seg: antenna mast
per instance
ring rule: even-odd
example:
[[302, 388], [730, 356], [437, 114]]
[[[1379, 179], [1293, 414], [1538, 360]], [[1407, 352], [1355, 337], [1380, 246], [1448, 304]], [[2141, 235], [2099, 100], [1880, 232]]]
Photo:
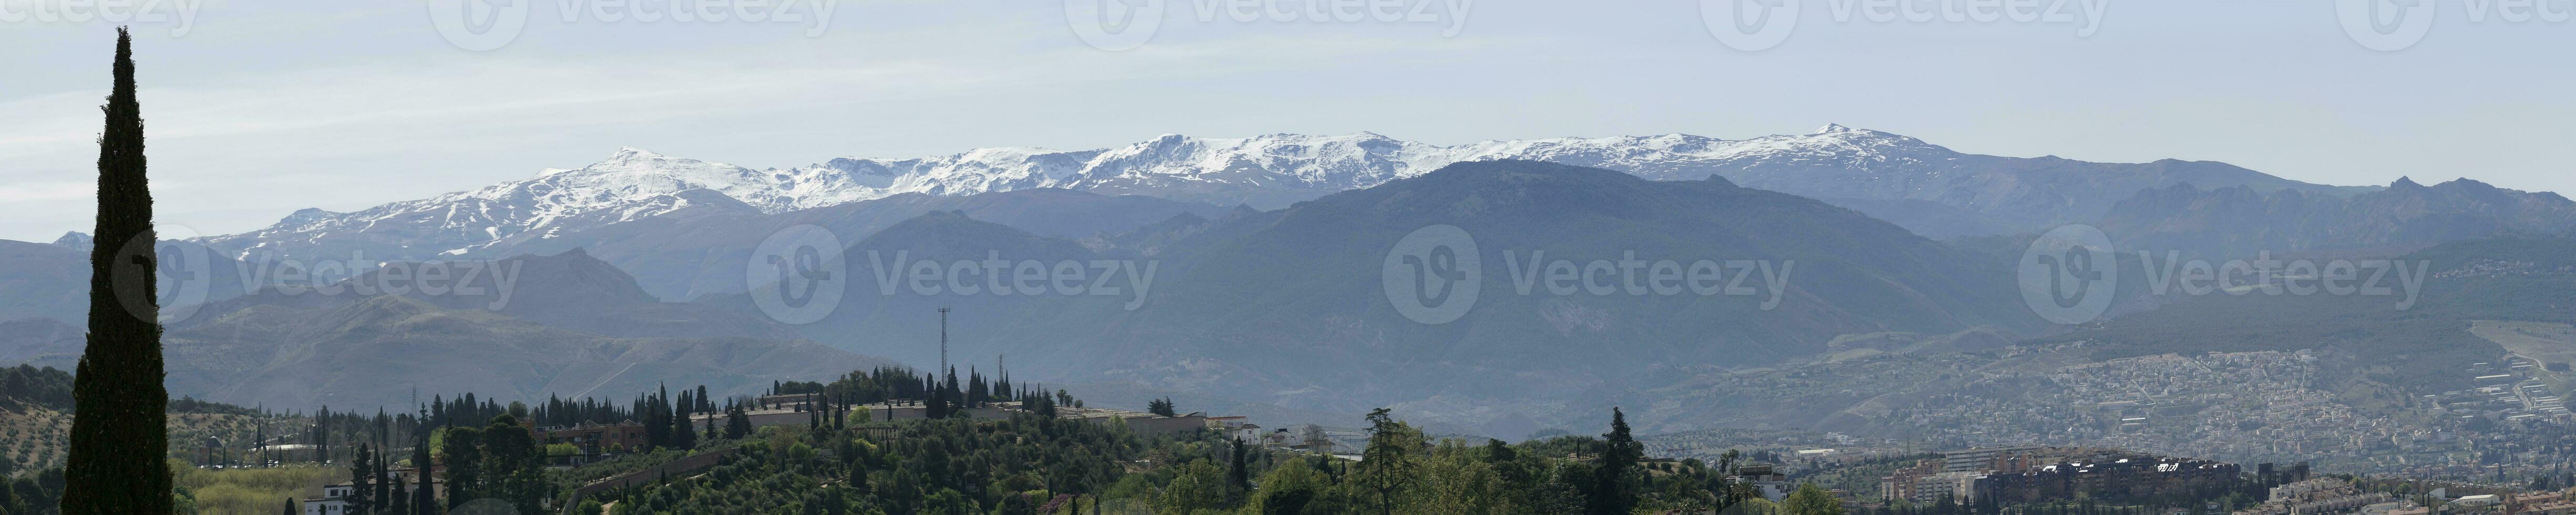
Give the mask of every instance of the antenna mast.
[[934, 374], [946, 374], [949, 368], [948, 359], [948, 341], [947, 318], [951, 308], [944, 306], [937, 308], [940, 317], [939, 350], [939, 356], [940, 370]]

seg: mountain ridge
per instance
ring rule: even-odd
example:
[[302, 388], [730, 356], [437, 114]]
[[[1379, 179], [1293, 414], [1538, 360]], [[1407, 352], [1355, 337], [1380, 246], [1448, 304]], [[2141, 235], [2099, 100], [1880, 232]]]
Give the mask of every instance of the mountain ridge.
[[[1206, 138], [1169, 134], [1123, 146], [1071, 151], [1032, 147], [986, 147], [945, 155], [892, 159], [843, 157], [803, 166], [761, 169], [676, 157], [625, 146], [597, 163], [573, 169], [548, 168], [529, 178], [344, 213], [302, 209], [263, 229], [196, 240], [246, 259], [265, 252], [296, 257], [362, 252], [385, 259], [416, 259], [463, 254], [686, 210], [777, 213], [886, 198], [907, 193], [946, 196], [1051, 188], [1269, 209], [1421, 174], [1452, 163], [1497, 160], [1534, 160], [1616, 170], [1658, 180], [1694, 180], [1720, 174], [1740, 185], [1817, 198], [1900, 222], [1914, 232], [1939, 237], [2013, 232], [2088, 220], [2134, 192], [2186, 182], [2214, 187], [2243, 184], [2264, 191], [2287, 189], [2341, 194], [2359, 189], [2296, 182], [2217, 162], [2164, 160], [2142, 163], [2090, 163], [2051, 156], [2024, 158], [1962, 153], [1907, 136], [1829, 124], [1812, 133], [1731, 140], [1685, 134], [1490, 140], [1449, 146], [1407, 141], [1367, 132], [1342, 135], [1269, 134], [1240, 138]], [[1898, 216], [1940, 210], [1944, 216]]]

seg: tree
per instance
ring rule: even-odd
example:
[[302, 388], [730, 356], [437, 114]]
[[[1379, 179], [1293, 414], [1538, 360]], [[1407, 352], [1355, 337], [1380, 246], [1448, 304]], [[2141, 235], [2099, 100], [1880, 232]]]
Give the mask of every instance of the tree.
[[1614, 407], [1611, 431], [1603, 435], [1605, 440], [1602, 452], [1597, 456], [1595, 480], [1599, 483], [1591, 492], [1589, 511], [1595, 513], [1628, 513], [1634, 506], [1637, 497], [1632, 487], [1633, 471], [1643, 456], [1643, 447], [1633, 437], [1620, 409]]
[[1419, 478], [1416, 452], [1422, 447], [1422, 436], [1403, 422], [1393, 420], [1387, 408], [1377, 408], [1368, 415], [1371, 437], [1365, 450], [1355, 482], [1364, 492], [1372, 497], [1368, 502], [1375, 504], [1380, 515], [1388, 515], [1394, 513], [1400, 500]]
[[1842, 515], [1844, 511], [1841, 502], [1824, 489], [1812, 483], [1803, 483], [1794, 491], [1785, 497], [1780, 505], [1784, 515]]
[[1196, 460], [1182, 466], [1164, 489], [1160, 509], [1170, 513], [1194, 513], [1199, 511], [1220, 509], [1227, 496], [1227, 487], [1220, 471], [1210, 460]]
[[434, 497], [435, 495], [431, 472], [432, 459], [430, 448], [429, 430], [424, 419], [422, 426], [415, 428], [415, 442], [412, 463], [415, 477], [419, 479], [418, 488], [412, 492], [410, 505], [412, 513], [435, 513]]
[[1457, 439], [1443, 439], [1432, 453], [1422, 470], [1423, 488], [1415, 503], [1405, 511], [1419, 513], [1453, 513], [1458, 514], [1513, 513], [1525, 511], [1514, 507], [1508, 488], [1492, 464], [1478, 458], [1490, 455], [1488, 450], [1480, 446], [1472, 447]]
[[671, 426], [670, 430], [671, 444], [674, 448], [686, 450], [695, 448], [697, 433], [690, 423], [690, 413], [695, 405], [690, 390], [684, 389], [681, 393], [677, 404], [673, 406], [675, 412], [670, 420]]
[[375, 480], [370, 477], [374, 471], [374, 456], [367, 444], [360, 444], [355, 451], [350, 469], [351, 481], [351, 489], [343, 498], [348, 506], [348, 510], [360, 513], [369, 513], [374, 497], [373, 487]]
[[[396, 500], [393, 488], [398, 481], [391, 476], [387, 467], [392, 457], [386, 454], [388, 444], [380, 438], [373, 456], [373, 472], [375, 487], [372, 498], [374, 511], [382, 513], [401, 513], [391, 507]], [[389, 431], [389, 427], [379, 426], [383, 429]], [[379, 420], [383, 420], [380, 410]]]
[[484, 495], [508, 501], [522, 513], [533, 513], [539, 511], [538, 500], [550, 492], [545, 483], [542, 457], [531, 434], [522, 427], [514, 417], [504, 414], [494, 418], [481, 432], [481, 457], [484, 470], [482, 477]]
[[393, 484], [386, 499], [384, 513], [395, 515], [411, 515], [410, 493], [406, 483], [397, 478], [387, 477], [386, 481]]
[[1149, 400], [1148, 412], [1152, 414], [1167, 417], [1174, 417], [1178, 416], [1174, 403], [1168, 398]]
[[1332, 452], [1333, 443], [1328, 434], [1319, 424], [1306, 424], [1301, 431], [1301, 438], [1310, 451], [1322, 454], [1328, 454]]
[[480, 451], [476, 444], [480, 437], [478, 429], [470, 427], [457, 426], [444, 429], [440, 441], [441, 451], [445, 458], [448, 508], [452, 510], [465, 502], [479, 497], [481, 491]]
[[1263, 476], [1260, 487], [1252, 499], [1256, 512], [1265, 515], [1297, 515], [1329, 512], [1316, 506], [1331, 486], [1329, 477], [1316, 468], [1307, 466], [1282, 466]]
[[175, 510], [172, 479], [166, 463], [166, 402], [156, 281], [158, 263], [141, 123], [129, 34], [120, 27], [112, 70], [114, 87], [103, 109], [105, 117], [98, 161], [98, 207], [92, 249], [87, 342], [74, 376], [74, 413], [60, 510], [67, 513], [168, 513]]
[[724, 437], [729, 440], [737, 440], [745, 437], [752, 433], [753, 427], [744, 408], [737, 406], [727, 412], [727, 419]]
[[1249, 453], [1244, 442], [1240, 437], [1231, 438], [1231, 460], [1228, 472], [1227, 486], [1231, 491], [1248, 492], [1252, 485], [1249, 479], [1249, 472], [1247, 462]]
[[710, 412], [710, 416], [707, 417], [704, 422], [704, 432], [699, 439], [710, 442], [718, 440], [722, 435], [718, 431], [716, 423], [717, 417]]

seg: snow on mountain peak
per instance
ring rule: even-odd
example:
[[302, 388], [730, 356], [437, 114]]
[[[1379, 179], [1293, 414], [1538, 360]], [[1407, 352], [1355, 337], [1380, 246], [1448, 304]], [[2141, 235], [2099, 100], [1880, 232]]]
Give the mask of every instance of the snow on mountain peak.
[[1848, 127], [1832, 123], [1830, 123], [1814, 131], [1815, 134], [1821, 134], [1839, 132], [1846, 132], [1855, 130]]
[[1277, 205], [1425, 173], [1456, 162], [1507, 159], [1539, 160], [1625, 171], [1654, 179], [1698, 180], [1720, 169], [1740, 169], [1767, 163], [1847, 162], [1888, 164], [1939, 159], [1947, 150], [1902, 136], [1834, 124], [1814, 134], [1729, 140], [1684, 134], [1494, 141], [1447, 146], [1399, 140], [1368, 131], [1339, 135], [1270, 134], [1241, 138], [1200, 138], [1172, 133], [1118, 147], [1069, 151], [1029, 147], [987, 147], [947, 155], [900, 159], [836, 158], [819, 164], [763, 170], [664, 155], [628, 145], [595, 163], [576, 169], [546, 169], [529, 178], [420, 200], [391, 203], [352, 213], [299, 212], [262, 231], [210, 239], [235, 241], [231, 248], [244, 249], [263, 241], [310, 240], [336, 234], [384, 231], [378, 221], [419, 228], [399, 237], [439, 251], [464, 250], [524, 235], [541, 238], [566, 229], [557, 223], [597, 224], [648, 217], [709, 202], [687, 200], [681, 193], [703, 188], [765, 212], [782, 212], [914, 193], [953, 195], [1040, 188], [1080, 189], [1109, 194], [1146, 194], [1230, 204], [1250, 202]]

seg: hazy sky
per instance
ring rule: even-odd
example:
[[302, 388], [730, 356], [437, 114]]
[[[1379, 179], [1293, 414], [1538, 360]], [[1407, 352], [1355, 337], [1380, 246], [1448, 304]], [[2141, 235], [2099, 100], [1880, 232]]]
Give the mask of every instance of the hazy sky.
[[[847, 1], [703, 0], [715, 13], [784, 8], [802, 21], [672, 20], [672, 0], [486, 0], [526, 8], [514, 39], [443, 35], [434, 14], [457, 1], [133, 0], [170, 19], [133, 21], [159, 220], [211, 235], [259, 228], [300, 207], [353, 210], [588, 164], [625, 145], [756, 168], [801, 165], [844, 156], [911, 158], [983, 146], [1106, 147], [1171, 133], [1224, 137], [1283, 132], [1333, 134], [1366, 131], [1445, 145], [1491, 139], [1682, 132], [1728, 138], [1805, 132], [1829, 122], [1902, 133], [1966, 152], [2132, 162], [2168, 158], [2224, 161], [2311, 183], [2384, 184], [2404, 174], [2428, 183], [2465, 176], [2512, 188], [2576, 192], [2565, 152], [2576, 139], [2574, 0], [2436, 2], [2388, 25], [2395, 36], [2352, 37], [2338, 15], [2380, 0], [1987, 0], [2064, 14], [1978, 22], [1978, 0], [1796, 0], [1799, 10], [1785, 39], [1759, 51], [1761, 38], [1715, 38], [1700, 1], [1358, 0], [1110, 0], [1114, 7], [1162, 8], [1151, 38], [1122, 51], [1102, 50], [1073, 29], [1101, 0]], [[116, 21], [60, 19], [89, 0], [0, 0], [0, 154], [0, 238], [41, 241], [90, 226], [95, 149]], [[1929, 17], [1870, 19], [1873, 4]], [[1102, 46], [1126, 47], [1147, 23], [1137, 22]], [[651, 21], [600, 15], [612, 7], [652, 12]], [[1718, 34], [1774, 34], [1719, 24]]]

